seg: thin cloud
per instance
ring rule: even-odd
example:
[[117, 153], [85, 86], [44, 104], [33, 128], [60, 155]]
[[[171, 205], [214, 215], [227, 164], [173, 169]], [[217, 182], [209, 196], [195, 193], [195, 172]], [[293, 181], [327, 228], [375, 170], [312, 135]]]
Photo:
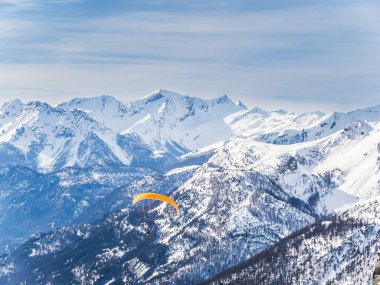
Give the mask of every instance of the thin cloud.
[[28, 8], [34, 6], [36, 2], [35, 0], [0, 0], [0, 7], [3, 6], [13, 6], [19, 8]]
[[[0, 60], [0, 75], [0, 96], [44, 97], [48, 101], [54, 99], [48, 94], [61, 95], [57, 100], [65, 99], [77, 95], [85, 96], [106, 93], [119, 96], [126, 101], [159, 88], [173, 89], [198, 96], [211, 97], [227, 93], [252, 105], [260, 105], [272, 109], [286, 105], [291, 110], [322, 106], [323, 111], [329, 110], [333, 104], [345, 110], [363, 104], [376, 104], [380, 87], [378, 81], [380, 62], [380, 20], [376, 13], [380, 5], [373, 2], [322, 2], [306, 5], [275, 5], [251, 9], [245, 0], [246, 10], [238, 9], [225, 1], [219, 5], [213, 2], [206, 7], [209, 13], [199, 9], [200, 1], [193, 2], [187, 11], [177, 7], [166, 11], [145, 9], [141, 5], [150, 5], [146, 0], [119, 12], [108, 12], [101, 15], [100, 11], [91, 11], [97, 16], [83, 17], [74, 17], [68, 12], [57, 15], [47, 13], [35, 16], [6, 18], [0, 19], [0, 26], [8, 27], [0, 35], [5, 41], [0, 42], [0, 49], [7, 52]], [[60, 3], [70, 11], [76, 3]], [[20, 23], [17, 29], [12, 29], [13, 23]], [[162, 7], [168, 5], [168, 1], [162, 1]], [[275, 107], [276, 102], [284, 105]], [[26, 29], [22, 22], [29, 24]], [[26, 94], [29, 86], [30, 94]]]
[[49, 0], [49, 3], [60, 4], [66, 4], [77, 3], [84, 2], [81, 0]]

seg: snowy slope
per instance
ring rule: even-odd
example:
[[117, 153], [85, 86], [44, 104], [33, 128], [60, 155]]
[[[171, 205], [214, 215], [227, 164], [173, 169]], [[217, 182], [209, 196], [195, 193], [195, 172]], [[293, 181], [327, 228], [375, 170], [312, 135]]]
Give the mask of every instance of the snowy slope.
[[[162, 232], [166, 237], [162, 239], [162, 243], [167, 244], [175, 253], [175, 257], [169, 258], [169, 262], [155, 270], [159, 272], [171, 272], [159, 274], [151, 281], [164, 282], [178, 282], [184, 278], [203, 279], [209, 274], [263, 250], [277, 240], [291, 233], [301, 225], [292, 224], [308, 216], [315, 217], [322, 217], [333, 209], [354, 203], [357, 199], [347, 191], [346, 184], [358, 173], [364, 171], [368, 176], [350, 188], [352, 193], [362, 198], [379, 194], [378, 182], [379, 172], [377, 141], [377, 127], [373, 128], [366, 124], [360, 122], [352, 124], [350, 128], [315, 141], [289, 145], [275, 145], [258, 142], [250, 138], [239, 138], [233, 139], [218, 148], [215, 154], [195, 173], [193, 177], [173, 194], [184, 205], [191, 205], [180, 220], [179, 229], [162, 227]], [[185, 261], [174, 274], [170, 269], [183, 259], [193, 260], [190, 267]], [[199, 237], [193, 241], [193, 235], [206, 225], [207, 237]], [[366, 151], [369, 155], [356, 154], [358, 150], [354, 146]], [[346, 163], [348, 155], [352, 157], [352, 163]], [[295, 208], [305, 213], [294, 212]]]
[[380, 224], [378, 218], [380, 211], [380, 199], [376, 197], [337, 212], [335, 218], [325, 221], [321, 221], [296, 233], [285, 239], [268, 250], [252, 258], [237, 266], [219, 274], [214, 279], [203, 284], [256, 284], [260, 285], [279, 284], [298, 284], [325, 285], [340, 284], [345, 285], [370, 284], [373, 268], [377, 258], [376, 254], [380, 248]]
[[335, 169], [341, 173], [340, 178], [340, 184], [339, 189], [347, 193], [363, 198], [368, 198], [376, 196], [380, 194], [380, 153], [379, 149], [380, 137], [380, 123], [367, 123], [361, 121], [346, 125], [344, 130], [325, 139], [321, 146], [327, 158], [314, 169], [317, 171], [323, 171], [327, 169]]
[[[380, 194], [380, 121], [373, 120], [369, 121], [364, 119], [371, 119], [365, 114], [362, 120], [357, 120], [358, 117], [351, 114], [352, 122], [347, 119], [343, 128], [329, 135], [324, 135], [320, 138], [304, 142], [300, 142], [293, 144], [277, 144], [256, 142], [258, 137], [254, 135], [245, 139], [241, 139], [231, 140], [231, 143], [235, 143], [237, 149], [244, 146], [248, 141], [250, 145], [258, 148], [257, 156], [261, 158], [257, 164], [257, 170], [261, 172], [267, 173], [268, 167], [273, 167], [279, 163], [279, 157], [286, 155], [288, 159], [293, 158], [296, 163], [299, 167], [298, 173], [288, 177], [283, 183], [300, 183], [300, 189], [304, 187], [302, 174], [307, 173], [311, 173], [317, 175], [328, 175], [333, 183], [337, 184], [337, 189], [351, 195], [361, 198], [369, 198]], [[342, 203], [347, 198], [343, 193], [335, 193], [336, 197], [329, 200], [335, 200], [337, 196]], [[246, 158], [244, 155], [236, 158], [236, 161], [243, 163]], [[335, 208], [339, 205], [334, 205], [328, 201], [329, 209]], [[263, 158], [259, 155], [263, 152]]]

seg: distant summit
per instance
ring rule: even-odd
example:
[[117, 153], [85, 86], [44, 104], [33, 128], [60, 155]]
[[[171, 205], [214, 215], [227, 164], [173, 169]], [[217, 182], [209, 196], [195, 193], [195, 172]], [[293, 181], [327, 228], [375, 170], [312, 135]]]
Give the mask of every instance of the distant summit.
[[57, 107], [67, 110], [79, 109], [83, 111], [96, 120], [118, 133], [126, 134], [135, 133], [142, 137], [145, 142], [155, 150], [164, 151], [177, 155], [206, 146], [212, 143], [225, 140], [233, 136], [231, 129], [223, 120], [227, 116], [247, 108], [243, 105], [234, 103], [227, 95], [208, 100], [189, 96], [166, 90], [160, 89], [140, 99], [124, 104], [110, 96], [74, 99], [66, 103], [62, 103]]
[[[237, 136], [248, 137], [264, 142], [278, 144], [289, 144], [323, 138], [359, 120], [373, 122], [380, 120], [380, 105], [347, 113], [332, 113], [326, 115], [320, 112], [300, 114], [289, 113], [281, 109], [271, 112], [256, 107], [249, 109], [241, 102], [235, 103], [226, 95], [211, 99], [203, 99], [161, 89], [139, 99], [125, 104], [111, 96], [105, 95], [89, 98], [76, 98], [55, 107], [43, 102], [33, 101], [26, 103], [16, 100], [3, 104], [0, 110], [0, 142], [3, 155], [11, 162], [12, 155], [17, 158], [18, 163], [43, 171], [57, 170], [66, 166], [84, 166], [83, 162], [94, 163], [98, 162], [129, 165], [137, 153], [129, 145], [144, 149], [144, 153], [160, 153], [173, 159], [187, 153], [212, 144], [225, 141]], [[101, 153], [106, 159], [100, 158]]]

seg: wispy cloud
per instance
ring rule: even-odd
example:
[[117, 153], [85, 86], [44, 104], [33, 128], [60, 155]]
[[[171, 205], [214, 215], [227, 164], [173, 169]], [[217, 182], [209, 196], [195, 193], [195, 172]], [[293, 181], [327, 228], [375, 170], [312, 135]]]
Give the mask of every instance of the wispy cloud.
[[21, 7], [29, 7], [34, 4], [35, 1], [33, 0], [0, 0], [0, 5], [5, 5]]
[[[210, 97], [227, 93], [252, 105], [262, 105], [268, 108], [277, 108], [280, 104], [292, 110], [317, 107], [327, 110], [333, 108], [348, 109], [358, 106], [375, 104], [380, 90], [379, 76], [380, 72], [380, 20], [377, 16], [380, 9], [380, 5], [374, 2], [336, 1], [307, 2], [287, 1], [267, 1], [265, 5], [260, 1], [211, 1], [155, 1], [145, 0], [141, 1], [130, 1], [128, 6], [124, 1], [115, 1], [105, 6], [104, 1], [50, 1], [50, 5], [39, 2], [29, 7], [35, 13], [25, 13], [25, 9], [8, 15], [0, 12], [0, 39], [4, 39], [0, 44], [0, 99], [16, 96], [30, 99], [37, 98], [53, 101], [51, 94], [58, 100], [72, 96], [96, 95], [100, 93], [111, 93], [127, 101], [159, 87], [170, 88], [196, 95]], [[5, 1], [10, 3], [23, 1]]]

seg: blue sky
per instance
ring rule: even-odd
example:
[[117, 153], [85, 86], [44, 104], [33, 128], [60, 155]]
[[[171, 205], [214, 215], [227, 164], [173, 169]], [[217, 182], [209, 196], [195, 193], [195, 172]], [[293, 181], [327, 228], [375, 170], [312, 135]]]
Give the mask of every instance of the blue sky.
[[0, 0], [0, 103], [16, 98], [24, 100], [40, 100], [54, 104], [75, 97], [86, 97], [108, 94], [124, 101], [134, 100], [160, 88], [167, 89], [190, 95], [209, 98], [226, 94], [251, 106], [258, 106], [268, 109], [282, 108], [297, 112], [311, 110], [331, 111], [336, 110], [346, 111], [380, 103], [380, 3], [376, 1], [336, 1], [280, 1], [236, 0], [232, 1], [136, 0], [132, 1], [106, 0], [77, 1], [73, 0]]

